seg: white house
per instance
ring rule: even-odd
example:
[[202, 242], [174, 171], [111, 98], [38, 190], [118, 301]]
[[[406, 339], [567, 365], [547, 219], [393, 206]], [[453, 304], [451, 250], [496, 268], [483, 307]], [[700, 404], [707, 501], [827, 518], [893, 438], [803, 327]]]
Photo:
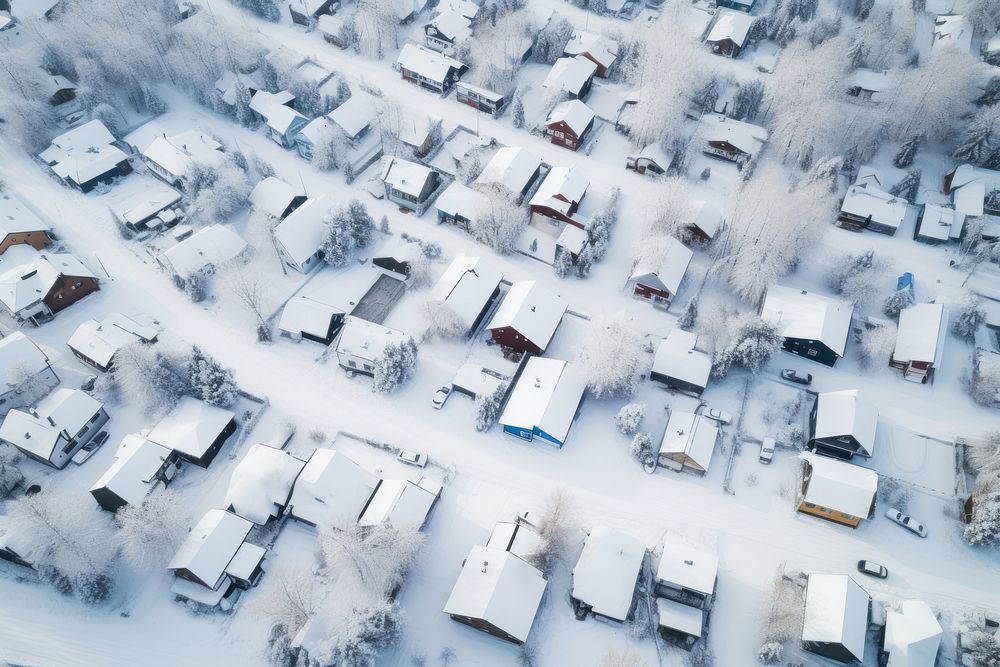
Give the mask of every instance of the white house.
[[874, 170], [862, 167], [854, 184], [850, 186], [842, 204], [838, 220], [843, 227], [855, 229], [865, 229], [894, 236], [907, 214], [908, 204], [906, 200], [892, 195], [883, 189], [878, 175]]
[[140, 150], [141, 158], [151, 172], [173, 187], [181, 187], [187, 175], [196, 165], [217, 166], [225, 159], [221, 144], [209, 135], [196, 130], [189, 130], [170, 136], [159, 134]]
[[274, 176], [270, 176], [261, 180], [253, 189], [248, 200], [255, 210], [277, 220], [282, 220], [304, 203], [308, 199], [301, 190]]
[[856, 528], [863, 519], [871, 518], [874, 511], [879, 477], [875, 471], [853, 464], [804, 451], [800, 456], [805, 464], [803, 489], [798, 507], [798, 511]]
[[284, 264], [291, 269], [306, 275], [321, 265], [323, 256], [321, 247], [326, 227], [325, 220], [333, 206], [324, 194], [315, 198], [309, 199], [286, 217], [272, 231], [276, 251]]
[[0, 426], [0, 442], [5, 442], [19, 449], [27, 456], [40, 462], [61, 470], [79, 450], [96, 435], [109, 419], [103, 404], [79, 389], [59, 388], [44, 399], [33, 409], [26, 411], [15, 409], [9, 411]]
[[554, 63], [542, 84], [547, 92], [564, 92], [574, 99], [585, 97], [590, 88], [591, 82], [598, 69], [598, 65], [592, 60], [582, 55], [560, 58]]
[[304, 339], [327, 345], [331, 344], [343, 323], [346, 313], [340, 308], [302, 294], [293, 297], [286, 303], [278, 323], [280, 334], [296, 341]]
[[969, 164], [961, 164], [946, 174], [944, 180], [944, 192], [951, 195], [953, 206], [956, 211], [965, 216], [977, 217], [986, 214], [1000, 215], [1000, 198], [995, 197], [991, 198], [990, 194], [1000, 189], [1000, 171], [992, 170], [974, 166]]
[[869, 459], [874, 453], [878, 421], [878, 411], [875, 405], [862, 399], [858, 389], [819, 393], [810, 415], [809, 447], [827, 455], [849, 460], [855, 455]]
[[578, 615], [582, 616], [589, 612], [613, 621], [623, 622], [628, 619], [633, 610], [635, 589], [646, 553], [646, 546], [633, 536], [602, 526], [593, 529], [586, 538], [582, 552], [572, 572], [571, 597]]
[[162, 266], [173, 274], [184, 279], [201, 272], [210, 272], [240, 257], [247, 251], [248, 245], [239, 235], [228, 226], [213, 224], [203, 228], [179, 242], [159, 255], [158, 260]]
[[521, 147], [501, 147], [493, 156], [476, 179], [475, 184], [489, 185], [493, 184], [505, 186], [519, 202], [524, 197], [535, 183], [540, 173], [541, 165], [541, 159], [536, 155]]
[[434, 206], [437, 211], [438, 221], [454, 224], [464, 229], [468, 229], [473, 220], [477, 220], [482, 213], [489, 210], [489, 200], [482, 193], [467, 186], [458, 181], [452, 181], [435, 200]]
[[295, 480], [305, 465], [305, 461], [295, 458], [288, 452], [262, 444], [254, 444], [233, 470], [229, 485], [222, 505], [240, 516], [261, 526], [279, 516], [288, 503]]
[[670, 414], [659, 446], [658, 463], [663, 466], [679, 472], [685, 470], [700, 475], [707, 474], [719, 434], [719, 429], [716, 422], [698, 414], [673, 410]]
[[313, 452], [296, 480], [288, 506], [288, 515], [308, 525], [324, 529], [331, 527], [344, 529], [356, 524], [379, 482], [378, 477], [341, 452], [329, 449], [318, 448]]
[[482, 258], [463, 255], [458, 255], [444, 272], [432, 290], [428, 301], [429, 307], [446, 309], [455, 316], [460, 324], [469, 335], [475, 332], [500, 293], [500, 283], [503, 278], [503, 272], [499, 267]]
[[290, 106], [294, 99], [294, 95], [287, 91], [282, 91], [278, 93], [271, 93], [264, 91], [258, 91], [251, 97], [250, 108], [264, 120], [267, 136], [284, 148], [292, 148], [295, 144], [295, 137], [310, 120], [296, 111]]
[[712, 366], [710, 354], [696, 349], [698, 335], [675, 327], [658, 345], [650, 373], [650, 379], [663, 384], [667, 387], [700, 396], [708, 384]]
[[172, 480], [177, 472], [177, 454], [164, 446], [154, 443], [139, 435], [131, 434], [125, 436], [116, 452], [114, 460], [102, 476], [95, 482], [90, 491], [103, 510], [114, 512], [126, 505], [138, 505], [157, 487]]
[[40, 394], [58, 385], [60, 380], [53, 370], [46, 355], [30, 338], [19, 331], [15, 331], [0, 340], [0, 414], [4, 414], [7, 410], [23, 406], [40, 398]]
[[905, 600], [900, 603], [898, 611], [894, 609], [886, 611], [886, 617], [883, 650], [889, 654], [887, 667], [935, 667], [943, 633], [941, 626], [933, 611], [926, 602], [918, 600]]
[[156, 327], [141, 324], [121, 313], [113, 312], [106, 315], [101, 322], [92, 319], [84, 321], [75, 331], [67, 342], [69, 348], [77, 358], [100, 371], [107, 372], [111, 367], [115, 355], [121, 348], [134, 343], [150, 344], [156, 342], [159, 332]]
[[935, 366], [941, 358], [943, 350], [946, 330], [946, 314], [943, 304], [928, 303], [914, 305], [904, 309], [900, 313], [895, 346], [890, 358], [890, 365], [902, 370], [904, 379], [912, 382], [927, 383], [932, 377]]
[[714, 595], [717, 581], [719, 560], [716, 553], [696, 548], [675, 533], [668, 532], [664, 539], [662, 554], [655, 575], [655, 581], [658, 593], [667, 597], [678, 597], [692, 606], [701, 607], [703, 602]]
[[384, 184], [386, 196], [390, 201], [419, 213], [439, 184], [440, 178], [437, 172], [421, 164], [396, 157], [385, 157], [382, 164], [381, 179]]
[[693, 251], [673, 237], [667, 237], [666, 249], [657, 265], [640, 261], [633, 269], [625, 287], [633, 297], [646, 300], [656, 305], [669, 304], [680, 288], [693, 256]]
[[115, 178], [130, 173], [132, 169], [126, 154], [115, 145], [115, 138], [99, 120], [93, 120], [68, 131], [55, 138], [47, 149], [37, 156], [64, 182], [85, 192], [89, 192], [100, 183], [108, 183]]
[[442, 488], [441, 484], [422, 476], [417, 482], [403, 479], [388, 479], [380, 480], [358, 519], [358, 524], [362, 526], [370, 526], [388, 523], [399, 529], [420, 530], [424, 525], [430, 512], [440, 495]]
[[802, 639], [803, 647], [807, 650], [841, 662], [864, 661], [866, 638], [871, 598], [865, 590], [846, 574], [814, 574], [808, 576]]
[[404, 332], [386, 327], [355, 317], [347, 316], [334, 344], [338, 362], [342, 367], [352, 373], [359, 373], [373, 376], [375, 363], [380, 357], [388, 344], [405, 342], [408, 337]]
[[537, 357], [526, 357], [522, 363], [506, 404], [499, 421], [505, 433], [529, 441], [536, 438], [559, 447], [563, 446], [583, 400], [586, 382], [579, 371], [566, 361]]
[[224, 408], [213, 406], [193, 397], [184, 396], [170, 412], [154, 426], [147, 436], [149, 440], [175, 451], [184, 459], [202, 468], [207, 468], [211, 463], [226, 440], [236, 429], [236, 422], [234, 413]]

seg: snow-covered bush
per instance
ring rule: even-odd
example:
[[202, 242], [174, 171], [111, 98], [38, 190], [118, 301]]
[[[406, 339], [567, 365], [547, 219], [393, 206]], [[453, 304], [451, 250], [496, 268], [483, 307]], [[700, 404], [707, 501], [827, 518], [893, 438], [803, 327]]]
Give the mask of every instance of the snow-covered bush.
[[646, 410], [646, 404], [630, 403], [621, 408], [615, 416], [615, 423], [620, 432], [624, 435], [628, 436], [632, 436], [636, 434], [640, 428], [644, 419]]
[[772, 642], [766, 642], [759, 647], [757, 654], [757, 659], [761, 664], [768, 665], [776, 665], [781, 664], [783, 657], [784, 646], [779, 642], [770, 641]]
[[374, 362], [373, 390], [379, 393], [389, 393], [405, 382], [411, 377], [416, 366], [417, 358], [417, 346], [413, 338], [409, 338], [400, 342], [389, 342], [385, 347], [382, 353]]
[[335, 128], [329, 128], [322, 133], [313, 147], [312, 164], [318, 169], [326, 171], [337, 169], [341, 166], [350, 147], [350, 142], [346, 135], [340, 130]]
[[960, 337], [970, 341], [974, 340], [977, 331], [986, 319], [986, 314], [977, 296], [969, 292], [958, 305], [952, 323], [952, 331]]
[[857, 254], [845, 254], [833, 260], [829, 268], [827, 276], [827, 283], [833, 291], [856, 305], [863, 305], [871, 302], [875, 297], [877, 292], [881, 274], [885, 271], [885, 263], [876, 258], [873, 251], [868, 250]]
[[783, 337], [775, 324], [756, 315], [747, 314], [737, 318], [733, 325], [728, 344], [717, 350], [713, 359], [712, 373], [717, 378], [724, 378], [732, 367], [744, 368], [757, 375], [782, 346]]
[[324, 655], [320, 654], [320, 665], [342, 665], [346, 667], [374, 667], [377, 663], [380, 655], [397, 643], [402, 635], [403, 616], [396, 602], [385, 601], [366, 607], [352, 610], [343, 623], [339, 624], [335, 633], [326, 639], [329, 648]]
[[226, 408], [231, 407], [237, 399], [238, 389], [232, 370], [223, 366], [216, 360], [195, 345], [189, 363], [189, 381], [193, 395], [211, 405]]
[[693, 296], [687, 302], [681, 314], [678, 318], [676, 324], [678, 328], [689, 331], [692, 330], [697, 320], [698, 312], [698, 301], [697, 296]]
[[342, 528], [328, 527], [320, 533], [320, 548], [323, 561], [330, 571], [339, 572], [341, 579], [337, 581], [342, 585], [354, 584], [359, 594], [368, 594], [373, 599], [385, 599], [396, 591], [415, 562], [424, 541], [424, 535], [411, 526], [395, 527], [389, 523], [382, 523], [372, 526], [351, 525]]
[[204, 301], [208, 297], [209, 281], [209, 276], [203, 271], [195, 271], [184, 278], [182, 282], [184, 291], [193, 303], [199, 303]]
[[973, 495], [973, 510], [971, 519], [962, 533], [966, 541], [975, 546], [991, 546], [1000, 543], [1000, 492], [986, 492]]
[[592, 218], [588, 231], [588, 243], [587, 250], [592, 261], [600, 261], [605, 255], [610, 243], [610, 234], [618, 219], [618, 213], [617, 208], [620, 197], [620, 192], [619, 188], [613, 188], [606, 203]]
[[0, 500], [10, 497], [13, 491], [24, 481], [24, 477], [19, 465], [24, 457], [20, 450], [13, 446], [7, 443], [0, 443]]
[[518, 239], [528, 223], [528, 210], [518, 205], [515, 199], [507, 188], [501, 185], [492, 184], [482, 188], [488, 204], [480, 214], [470, 222], [470, 232], [476, 240], [487, 245], [499, 254], [508, 254], [512, 252]]
[[1000, 356], [983, 352], [977, 354], [969, 388], [973, 398], [982, 405], [989, 406], [1000, 405]]
[[282, 4], [277, 0], [230, 0], [235, 4], [245, 8], [264, 19], [274, 22], [280, 21], [281, 16], [281, 10]]
[[648, 361], [643, 350], [641, 337], [638, 326], [632, 317], [621, 311], [620, 312], [600, 315], [592, 320], [587, 334], [579, 351], [579, 360], [591, 392], [598, 398], [608, 398], [616, 396], [631, 396], [647, 369]]
[[539, 540], [536, 551], [528, 556], [526, 560], [544, 573], [550, 574], [558, 561], [566, 555], [572, 524], [572, 509], [570, 497], [563, 490], [556, 490], [549, 498], [540, 519], [536, 525]]
[[657, 454], [653, 447], [653, 439], [651, 434], [643, 432], [637, 432], [633, 437], [630, 446], [630, 453], [642, 466], [650, 466], [655, 465]]
[[902, 289], [895, 292], [888, 297], [883, 304], [883, 312], [890, 317], [898, 317], [901, 311], [906, 308], [911, 306], [914, 302], [912, 292], [908, 289]]
[[897, 328], [894, 324], [888, 323], [886, 325], [866, 327], [861, 330], [859, 349], [864, 366], [869, 369], [887, 365], [895, 347], [897, 332]]
[[900, 169], [909, 168], [913, 164], [923, 139], [919, 134], [904, 141], [895, 155], [893, 159], [893, 165]]
[[355, 248], [363, 248], [369, 245], [375, 233], [375, 225], [374, 220], [367, 210], [367, 206], [355, 198], [346, 207], [342, 207], [325, 217], [325, 227], [321, 245], [325, 260], [330, 266], [337, 267], [345, 266], [352, 256]]
[[995, 479], [1000, 480], [1000, 429], [987, 433], [967, 448], [967, 459], [971, 469], [978, 478], [986, 480]]
[[164, 567], [186, 537], [190, 523], [188, 513], [178, 494], [170, 488], [154, 492], [137, 505], [125, 505], [116, 512], [115, 519], [118, 529], [115, 535], [115, 541], [120, 546], [122, 555], [135, 566], [143, 569]]
[[1000, 667], [1000, 642], [995, 633], [982, 631], [973, 631], [962, 635], [963, 648], [968, 648], [973, 667]]
[[475, 401], [475, 427], [477, 431], [483, 432], [488, 430], [497, 420], [500, 414], [500, 410], [506, 390], [506, 385], [500, 384], [495, 391], [489, 394], [478, 394]]

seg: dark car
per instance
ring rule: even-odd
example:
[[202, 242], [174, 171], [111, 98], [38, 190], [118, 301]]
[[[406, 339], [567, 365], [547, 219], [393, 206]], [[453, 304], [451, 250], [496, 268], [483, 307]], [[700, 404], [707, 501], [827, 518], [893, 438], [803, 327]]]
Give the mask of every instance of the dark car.
[[809, 385], [812, 381], [812, 375], [808, 373], [800, 375], [793, 369], [783, 369], [781, 372], [781, 377], [787, 381], [803, 385]]
[[888, 575], [888, 570], [883, 566], [868, 560], [859, 560], [857, 564], [857, 568], [859, 572], [871, 576], [885, 579]]

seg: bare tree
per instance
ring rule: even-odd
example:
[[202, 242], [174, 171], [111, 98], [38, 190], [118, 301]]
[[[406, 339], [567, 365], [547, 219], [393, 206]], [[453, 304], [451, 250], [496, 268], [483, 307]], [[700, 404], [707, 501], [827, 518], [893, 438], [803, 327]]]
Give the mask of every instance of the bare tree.
[[115, 518], [118, 529], [115, 538], [122, 551], [122, 555], [134, 565], [144, 569], [164, 566], [185, 538], [190, 517], [178, 493], [171, 489], [152, 494], [136, 505], [126, 505], [117, 511]]
[[343, 529], [331, 527], [321, 532], [320, 547], [323, 559], [328, 567], [342, 573], [362, 591], [371, 595], [373, 600], [385, 599], [400, 585], [409, 570], [415, 562], [424, 540], [423, 534], [410, 527], [396, 528], [387, 522], [371, 526], [350, 526]]
[[288, 637], [294, 637], [298, 632], [318, 610], [322, 591], [317, 587], [315, 577], [309, 572], [303, 569], [288, 569], [280, 571], [269, 577], [270, 580], [262, 592], [264, 594], [253, 605], [254, 614], [273, 623], [283, 625]]
[[225, 281], [230, 291], [257, 320], [256, 330], [258, 341], [263, 342], [268, 342], [272, 340], [271, 328], [264, 314], [265, 285], [260, 276], [248, 270], [234, 269], [227, 276]]
[[545, 509], [536, 527], [540, 540], [537, 551], [528, 557], [528, 561], [544, 573], [551, 573], [555, 563], [566, 556], [573, 519], [572, 514], [571, 499], [564, 490], [559, 489], [550, 496]]
[[579, 351], [579, 359], [588, 383], [588, 387], [597, 399], [617, 396], [630, 396], [647, 369], [648, 360], [645, 355], [639, 330], [632, 318], [623, 311], [601, 315], [593, 319]]

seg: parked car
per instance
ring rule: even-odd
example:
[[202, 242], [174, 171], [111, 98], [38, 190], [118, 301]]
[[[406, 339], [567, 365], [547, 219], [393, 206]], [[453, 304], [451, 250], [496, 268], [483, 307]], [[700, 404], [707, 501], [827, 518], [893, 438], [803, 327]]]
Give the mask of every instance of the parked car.
[[73, 456], [71, 460], [78, 465], [83, 463], [93, 455], [108, 439], [109, 435], [107, 431], [101, 431], [93, 438], [88, 442]]
[[425, 454], [407, 450], [403, 450], [397, 455], [397, 460], [405, 464], [421, 468], [426, 467], [428, 460], [427, 456]]
[[859, 560], [857, 564], [857, 568], [860, 573], [879, 578], [886, 578], [888, 575], [888, 570], [883, 566], [877, 563], [867, 560]]
[[781, 371], [781, 377], [787, 381], [803, 385], [809, 385], [812, 381], [812, 375], [808, 373], [799, 374], [793, 369], [788, 368]]
[[451, 393], [452, 389], [451, 385], [444, 385], [439, 388], [432, 397], [432, 406], [436, 409], [441, 409]]
[[731, 414], [722, 410], [714, 408], [711, 408], [706, 410], [702, 413], [704, 417], [726, 425], [731, 424], [733, 419]]
[[773, 458], [775, 447], [775, 439], [770, 437], [764, 437], [761, 443], [759, 455], [759, 463], [770, 464]]
[[890, 508], [886, 511], [885, 516], [894, 522], [916, 534], [923, 538], [927, 536], [927, 530], [924, 526], [907, 515], [894, 508]]

